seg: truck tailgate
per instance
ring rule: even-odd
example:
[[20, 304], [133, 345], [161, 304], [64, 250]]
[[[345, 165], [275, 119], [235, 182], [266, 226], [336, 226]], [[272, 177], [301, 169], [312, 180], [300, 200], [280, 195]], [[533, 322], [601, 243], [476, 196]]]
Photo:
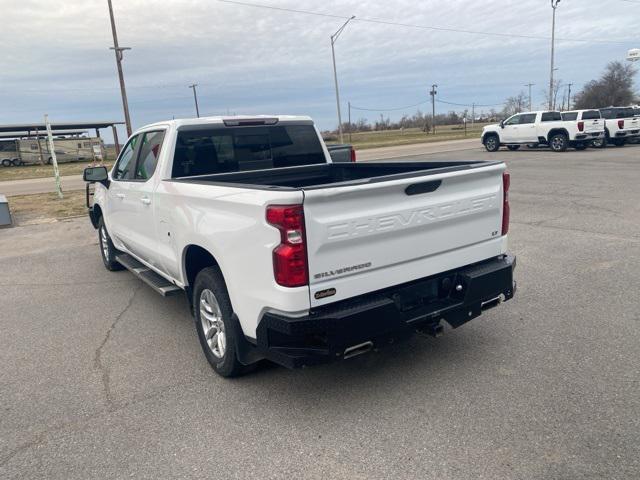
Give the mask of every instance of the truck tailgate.
[[604, 119], [591, 119], [589, 120], [584, 120], [584, 129], [585, 133], [589, 133], [598, 132], [604, 131]]
[[506, 251], [506, 237], [501, 237], [502, 217], [502, 174], [505, 169], [504, 163], [437, 173], [418, 173], [411, 177], [383, 179], [365, 184], [304, 190], [304, 205], [311, 306], [317, 306], [356, 296], [463, 266], [496, 256]]

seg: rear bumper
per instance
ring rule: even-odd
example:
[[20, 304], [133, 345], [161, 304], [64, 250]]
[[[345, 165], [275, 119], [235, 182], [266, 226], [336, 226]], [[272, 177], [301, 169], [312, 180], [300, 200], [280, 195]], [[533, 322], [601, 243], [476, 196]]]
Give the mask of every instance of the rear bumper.
[[577, 134], [574, 139], [578, 141], [583, 140], [590, 140], [602, 138], [605, 136], [604, 130], [599, 132], [589, 132]]
[[455, 329], [478, 316], [483, 311], [513, 297], [515, 290], [513, 275], [516, 263], [515, 257], [503, 256], [356, 298], [312, 310], [308, 316], [294, 318], [274, 313], [265, 313], [257, 328], [257, 349], [261, 355], [281, 365], [291, 368], [317, 364], [345, 357], [345, 350], [356, 345], [380, 346], [393, 340], [407, 337], [417, 330], [435, 333], [443, 319]]

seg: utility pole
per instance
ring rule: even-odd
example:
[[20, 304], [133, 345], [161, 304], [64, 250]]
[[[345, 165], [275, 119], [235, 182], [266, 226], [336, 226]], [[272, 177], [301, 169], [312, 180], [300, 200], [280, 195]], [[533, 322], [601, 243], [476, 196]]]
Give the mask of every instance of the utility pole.
[[120, 47], [118, 43], [114, 14], [111, 0], [107, 0], [109, 11], [112, 31], [114, 44], [110, 49], [114, 50], [115, 54], [120, 85], [123, 106], [126, 126], [128, 136], [131, 136], [132, 130], [125, 84], [124, 79], [122, 66], [123, 52], [131, 49], [128, 47]]
[[571, 88], [573, 84], [574, 83], [569, 83], [568, 86], [568, 93], [567, 106], [567, 110], [571, 110]]
[[437, 133], [436, 132], [435, 117], [435, 96], [437, 93], [436, 89], [438, 86], [437, 84], [433, 84], [431, 87], [430, 96], [431, 94], [432, 104], [432, 124], [433, 134]]
[[[472, 117], [471, 121], [472, 127], [473, 128], [475, 121], [475, 103], [472, 103]], [[466, 130], [466, 123], [465, 125], [465, 132]]]
[[197, 88], [198, 84], [194, 84], [196, 83], [189, 85], [189, 88], [193, 89], [194, 99], [197, 117], [198, 118], [200, 117], [198, 104], [196, 86]]
[[551, 6], [553, 11], [552, 22], [551, 50], [550, 82], [549, 87], [549, 110], [554, 110], [554, 70], [555, 38], [555, 28], [556, 10], [561, 0], [551, 0]]
[[351, 112], [351, 103], [349, 100], [348, 105], [348, 114], [349, 134], [349, 142], [351, 145], [352, 141], [352, 131]]
[[343, 135], [343, 129], [341, 117], [341, 113], [339, 93], [339, 88], [337, 76], [335, 53], [335, 49], [334, 46], [338, 38], [349, 22], [355, 18], [356, 15], [352, 16], [330, 37], [331, 43], [333, 66], [334, 79], [336, 95], [336, 99], [338, 119], [339, 124], [338, 127], [340, 142], [344, 144]]
[[532, 86], [536, 85], [532, 83], [527, 83], [529, 84], [525, 84], [525, 86], [528, 86], [529, 96], [529, 111], [532, 111]]

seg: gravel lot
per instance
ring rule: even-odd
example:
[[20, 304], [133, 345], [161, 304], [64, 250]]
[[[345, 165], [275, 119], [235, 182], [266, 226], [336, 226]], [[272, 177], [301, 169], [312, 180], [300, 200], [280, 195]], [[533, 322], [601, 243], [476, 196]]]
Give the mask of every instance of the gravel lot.
[[207, 478], [492, 479], [640, 479], [640, 147], [629, 147], [554, 154], [546, 150], [488, 153], [479, 148], [429, 155], [431, 159], [505, 159], [512, 173], [511, 251], [518, 256], [517, 298], [437, 340], [422, 337], [342, 363], [296, 371], [264, 366], [250, 376], [231, 381], [217, 377], [205, 362], [183, 297], [161, 298], [126, 272], [110, 273], [102, 267], [95, 235], [87, 219], [0, 230], [0, 409], [0, 478]]

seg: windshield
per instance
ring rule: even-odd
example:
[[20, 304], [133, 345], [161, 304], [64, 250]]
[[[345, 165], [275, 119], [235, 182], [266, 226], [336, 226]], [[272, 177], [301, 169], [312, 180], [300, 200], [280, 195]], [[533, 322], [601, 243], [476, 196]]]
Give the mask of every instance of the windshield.
[[178, 134], [173, 165], [172, 178], [189, 176], [277, 168], [327, 163], [316, 129], [311, 125], [292, 125], [282, 126], [217, 127], [219, 128], [179, 130]]

